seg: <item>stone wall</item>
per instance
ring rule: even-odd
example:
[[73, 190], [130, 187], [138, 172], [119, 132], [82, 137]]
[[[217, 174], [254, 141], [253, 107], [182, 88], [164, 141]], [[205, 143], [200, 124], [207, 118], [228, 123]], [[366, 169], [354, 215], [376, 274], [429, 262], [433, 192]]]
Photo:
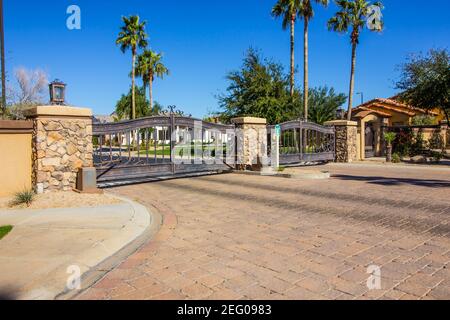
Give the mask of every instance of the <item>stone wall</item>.
[[327, 122], [324, 124], [330, 126], [335, 126], [336, 136], [336, 146], [335, 144], [336, 157], [335, 161], [347, 163], [352, 162], [358, 160], [357, 137], [357, 122], [349, 121], [340, 120]]
[[[28, 116], [33, 119], [34, 124], [33, 135], [33, 183], [36, 187], [38, 193], [54, 191], [69, 191], [76, 187], [77, 174], [80, 168], [93, 166], [92, 121], [90, 114], [90, 110], [86, 109], [63, 107], [38, 107], [28, 112]], [[55, 108], [58, 108], [55, 113]]]

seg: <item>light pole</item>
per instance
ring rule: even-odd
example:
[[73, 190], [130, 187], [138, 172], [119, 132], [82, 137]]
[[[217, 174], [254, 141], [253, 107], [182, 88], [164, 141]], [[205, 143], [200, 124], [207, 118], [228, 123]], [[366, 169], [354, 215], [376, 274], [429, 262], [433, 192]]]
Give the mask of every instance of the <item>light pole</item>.
[[6, 89], [5, 68], [5, 52], [4, 31], [4, 26], [3, 5], [3, 0], [0, 0], [0, 28], [1, 56], [1, 83], [2, 95], [1, 97], [2, 111], [4, 117], [6, 114]]
[[356, 94], [361, 96], [361, 106], [364, 102], [364, 93], [362, 92], [357, 92]]

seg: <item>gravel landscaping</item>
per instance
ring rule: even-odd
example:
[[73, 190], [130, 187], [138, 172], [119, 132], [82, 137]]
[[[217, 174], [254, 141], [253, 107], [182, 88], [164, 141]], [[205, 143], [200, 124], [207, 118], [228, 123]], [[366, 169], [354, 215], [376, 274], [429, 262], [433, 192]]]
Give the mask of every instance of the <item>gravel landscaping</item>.
[[26, 205], [12, 206], [13, 197], [5, 198], [0, 198], [0, 210], [34, 209], [66, 208], [83, 207], [91, 207], [107, 205], [120, 203], [121, 201], [107, 194], [82, 194], [74, 192], [57, 192], [45, 194], [37, 195], [36, 196], [32, 204], [28, 207]]

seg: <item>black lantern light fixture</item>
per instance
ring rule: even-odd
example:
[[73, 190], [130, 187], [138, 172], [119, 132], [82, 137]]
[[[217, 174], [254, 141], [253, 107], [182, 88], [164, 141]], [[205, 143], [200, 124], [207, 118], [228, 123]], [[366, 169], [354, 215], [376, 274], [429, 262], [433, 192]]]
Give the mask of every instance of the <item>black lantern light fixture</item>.
[[50, 103], [53, 105], [64, 105], [65, 103], [65, 92], [66, 84], [61, 81], [57, 79], [55, 80], [49, 84], [50, 96]]
[[343, 120], [345, 116], [345, 110], [341, 108], [339, 108], [336, 112], [336, 118], [339, 120]]

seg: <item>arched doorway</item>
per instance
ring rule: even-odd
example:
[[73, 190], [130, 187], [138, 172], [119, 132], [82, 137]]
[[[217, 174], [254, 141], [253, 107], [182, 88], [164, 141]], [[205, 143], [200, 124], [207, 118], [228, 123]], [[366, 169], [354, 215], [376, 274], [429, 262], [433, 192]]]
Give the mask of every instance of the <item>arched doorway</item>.
[[366, 158], [379, 157], [383, 155], [384, 148], [383, 145], [383, 133], [384, 128], [387, 124], [389, 116], [384, 113], [374, 110], [368, 110], [364, 108], [359, 108], [354, 111], [353, 119], [358, 122], [357, 146], [358, 159], [363, 160]]
[[375, 157], [376, 145], [375, 133], [375, 129], [374, 122], [367, 122], [365, 128], [365, 158], [371, 158]]

